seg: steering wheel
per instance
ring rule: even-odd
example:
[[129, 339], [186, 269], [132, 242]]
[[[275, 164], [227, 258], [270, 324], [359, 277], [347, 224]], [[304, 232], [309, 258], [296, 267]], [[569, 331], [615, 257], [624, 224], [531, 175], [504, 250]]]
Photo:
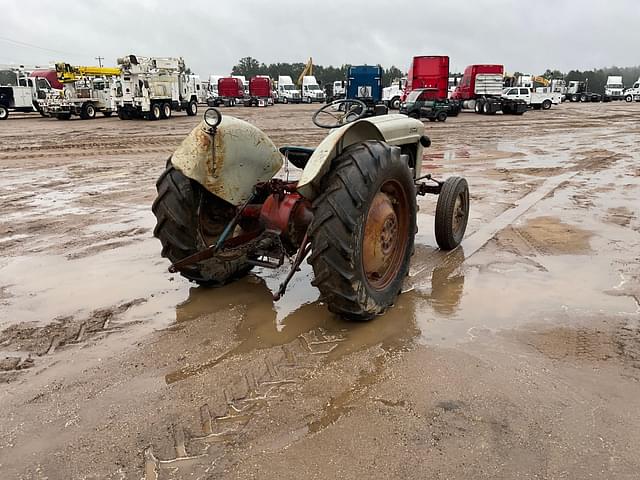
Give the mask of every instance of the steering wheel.
[[366, 104], [360, 100], [352, 99], [339, 99], [325, 105], [316, 111], [313, 115], [312, 120], [315, 125], [321, 128], [325, 128], [329, 129], [336, 128], [363, 118], [367, 110]]

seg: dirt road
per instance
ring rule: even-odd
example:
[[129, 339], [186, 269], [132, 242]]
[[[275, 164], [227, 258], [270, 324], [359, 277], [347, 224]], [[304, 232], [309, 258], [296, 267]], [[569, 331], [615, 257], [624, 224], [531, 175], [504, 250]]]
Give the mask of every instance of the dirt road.
[[[397, 304], [387, 314], [367, 323], [348, 323], [329, 314], [310, 283], [311, 269], [306, 264], [282, 301], [274, 304], [270, 296], [287, 271], [260, 271], [221, 289], [202, 289], [169, 272], [158, 241], [152, 238], [154, 185], [169, 155], [200, 118], [177, 115], [169, 121], [150, 122], [109, 119], [60, 121], [18, 114], [0, 125], [0, 452], [0, 479], [145, 479], [284, 478], [637, 479], [640, 468], [640, 263], [640, 104], [612, 103], [562, 106], [517, 117], [464, 115], [426, 126], [433, 143], [423, 159], [424, 169], [441, 178], [454, 174], [466, 175], [472, 192], [471, 220], [461, 248], [447, 254], [436, 249], [432, 229], [435, 198], [420, 198], [419, 231], [411, 275]], [[265, 130], [277, 144], [316, 145], [325, 133], [312, 125], [310, 106], [279, 105], [265, 109], [232, 108], [222, 111], [248, 120]]]

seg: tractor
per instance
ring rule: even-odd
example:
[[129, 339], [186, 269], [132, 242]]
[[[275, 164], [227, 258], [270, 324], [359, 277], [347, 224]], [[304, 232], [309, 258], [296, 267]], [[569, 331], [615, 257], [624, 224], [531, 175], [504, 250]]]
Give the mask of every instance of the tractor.
[[[366, 105], [358, 100], [341, 99], [323, 106], [311, 117], [316, 126], [331, 130], [316, 148], [285, 146], [278, 148], [258, 127], [212, 108], [207, 110], [202, 121], [194, 128], [168, 160], [166, 168], [157, 181], [157, 196], [151, 208], [157, 219], [154, 234], [162, 244], [162, 256], [171, 261], [170, 271], [204, 286], [220, 286], [245, 276], [253, 267], [280, 268], [288, 258], [291, 267], [273, 298], [278, 300], [306, 257], [314, 272], [313, 284], [320, 292], [320, 299], [331, 312], [349, 320], [368, 320], [383, 313], [395, 303], [409, 270], [417, 227], [417, 195], [438, 194], [435, 218], [435, 236], [440, 249], [451, 250], [460, 244], [466, 228], [469, 210], [469, 189], [464, 177], [452, 177], [441, 181], [421, 172], [423, 149], [431, 145], [421, 121], [398, 114], [366, 117]], [[290, 179], [290, 164], [303, 170], [297, 179]]]

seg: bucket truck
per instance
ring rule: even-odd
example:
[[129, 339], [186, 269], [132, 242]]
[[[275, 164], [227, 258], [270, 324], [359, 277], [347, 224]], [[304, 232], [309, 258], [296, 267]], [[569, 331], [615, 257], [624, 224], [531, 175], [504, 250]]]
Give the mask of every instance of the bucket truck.
[[63, 88], [61, 96], [52, 96], [47, 99], [44, 109], [50, 115], [60, 120], [69, 120], [73, 114], [83, 119], [94, 119], [98, 111], [106, 117], [110, 117], [115, 110], [115, 106], [112, 91], [112, 83], [114, 78], [119, 76], [121, 72], [119, 68], [88, 66], [75, 66], [62, 62], [55, 64], [57, 77]]
[[133, 55], [129, 55], [118, 59], [117, 63], [123, 71], [120, 77], [116, 82], [115, 95], [117, 112], [120, 119], [143, 118], [154, 120], [170, 118], [173, 111], [185, 110], [188, 115], [192, 116], [196, 115], [198, 102], [197, 89], [187, 73], [184, 61], [181, 57], [177, 58], [165, 57], [144, 57]]

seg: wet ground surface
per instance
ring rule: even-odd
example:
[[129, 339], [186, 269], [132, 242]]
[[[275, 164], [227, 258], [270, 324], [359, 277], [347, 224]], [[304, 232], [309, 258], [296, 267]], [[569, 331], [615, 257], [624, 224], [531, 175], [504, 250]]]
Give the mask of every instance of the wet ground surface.
[[[178, 115], [169, 121], [151, 122], [110, 119], [60, 121], [19, 114], [0, 124], [0, 407], [0, 477], [4, 479], [355, 478], [637, 478], [640, 467], [640, 199], [640, 104], [563, 105], [518, 117], [464, 115], [426, 126], [433, 143], [423, 157], [423, 169], [439, 177], [464, 174], [471, 186], [472, 210], [466, 237], [460, 249], [447, 253], [436, 249], [432, 226], [436, 198], [421, 197], [416, 251], [403, 295], [388, 313], [368, 323], [350, 323], [330, 315], [310, 283], [312, 272], [306, 264], [283, 300], [274, 304], [270, 297], [287, 271], [260, 271], [221, 289], [202, 289], [169, 272], [158, 242], [152, 238], [154, 186], [168, 156], [199, 119]], [[260, 109], [224, 109], [261, 127], [279, 144], [315, 145], [325, 134], [310, 123], [312, 107], [287, 105]]]

